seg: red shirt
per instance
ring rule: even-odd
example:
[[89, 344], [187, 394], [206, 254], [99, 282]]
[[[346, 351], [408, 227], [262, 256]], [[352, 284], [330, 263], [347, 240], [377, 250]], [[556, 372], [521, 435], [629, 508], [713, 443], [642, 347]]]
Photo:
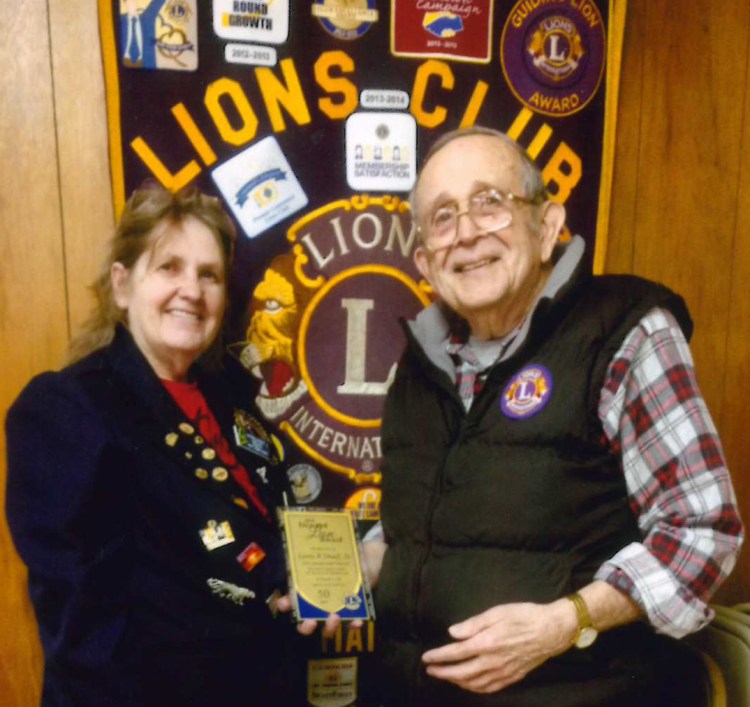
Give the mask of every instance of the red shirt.
[[177, 404], [190, 421], [197, 426], [199, 433], [216, 452], [218, 457], [228, 469], [233, 478], [243, 489], [252, 503], [270, 523], [271, 517], [247, 471], [237, 459], [221, 431], [219, 424], [210, 409], [203, 395], [195, 383], [186, 383], [162, 379], [162, 382]]

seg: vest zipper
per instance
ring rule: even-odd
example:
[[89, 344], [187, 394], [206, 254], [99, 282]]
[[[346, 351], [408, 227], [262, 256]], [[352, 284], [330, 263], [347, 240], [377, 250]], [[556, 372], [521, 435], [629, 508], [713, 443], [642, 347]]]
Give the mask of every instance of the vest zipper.
[[[416, 566], [414, 587], [411, 605], [413, 609], [413, 623], [417, 624], [421, 620], [419, 599], [421, 594], [424, 568], [431, 553], [432, 545], [432, 522], [435, 508], [442, 493], [445, 469], [451, 452], [460, 441], [466, 428], [467, 412], [455, 391], [449, 391], [454, 394], [447, 400], [447, 405], [455, 409], [451, 414], [451, 423], [452, 433], [450, 443], [446, 446], [442, 461], [436, 475], [435, 482], [428, 507], [425, 526], [426, 545], [421, 557], [418, 561]], [[413, 637], [417, 640], [417, 633], [413, 625], [412, 629]], [[458, 416], [455, 415], [455, 410], [458, 410]]]

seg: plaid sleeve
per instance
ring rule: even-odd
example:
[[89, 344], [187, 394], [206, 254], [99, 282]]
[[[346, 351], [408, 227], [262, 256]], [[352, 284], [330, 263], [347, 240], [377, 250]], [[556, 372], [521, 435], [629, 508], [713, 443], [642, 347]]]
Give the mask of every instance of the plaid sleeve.
[[713, 617], [708, 601], [734, 565], [743, 537], [743, 528], [718, 434], [698, 387], [689, 347], [674, 317], [665, 310], [653, 309], [635, 326], [610, 364], [600, 400], [599, 415], [611, 448], [621, 456], [631, 507], [638, 520], [643, 540], [625, 547], [601, 567], [595, 576], [633, 597], [657, 631], [678, 638], [704, 627]]

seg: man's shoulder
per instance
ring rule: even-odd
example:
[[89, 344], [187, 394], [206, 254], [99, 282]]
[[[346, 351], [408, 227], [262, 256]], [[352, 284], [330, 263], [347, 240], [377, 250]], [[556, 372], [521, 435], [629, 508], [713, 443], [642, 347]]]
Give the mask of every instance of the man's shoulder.
[[667, 296], [678, 297], [675, 292], [661, 283], [631, 274], [606, 274], [592, 276], [589, 280], [589, 287], [595, 291], [604, 294], [610, 293], [635, 299], [647, 296]]
[[633, 320], [633, 325], [644, 317], [651, 311], [657, 308], [670, 313], [676, 320], [687, 337], [692, 333], [692, 321], [686, 303], [681, 296], [665, 285], [639, 276], [627, 274], [596, 275], [590, 278], [585, 298], [587, 305], [610, 312], [617, 317], [625, 317]]

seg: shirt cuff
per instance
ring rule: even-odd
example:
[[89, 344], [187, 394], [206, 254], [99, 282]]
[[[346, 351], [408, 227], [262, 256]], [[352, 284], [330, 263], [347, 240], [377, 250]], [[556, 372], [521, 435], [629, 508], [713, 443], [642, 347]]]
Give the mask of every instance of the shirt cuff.
[[641, 608], [656, 632], [676, 638], [681, 638], [706, 626], [714, 618], [714, 613], [707, 603], [698, 598], [676, 580], [673, 574], [664, 566], [640, 543], [632, 543], [621, 550], [597, 571], [595, 579], [604, 581], [632, 598]]
[[371, 527], [365, 535], [362, 542], [379, 541], [383, 541], [383, 543], [385, 539], [384, 532], [382, 522], [379, 521]]

